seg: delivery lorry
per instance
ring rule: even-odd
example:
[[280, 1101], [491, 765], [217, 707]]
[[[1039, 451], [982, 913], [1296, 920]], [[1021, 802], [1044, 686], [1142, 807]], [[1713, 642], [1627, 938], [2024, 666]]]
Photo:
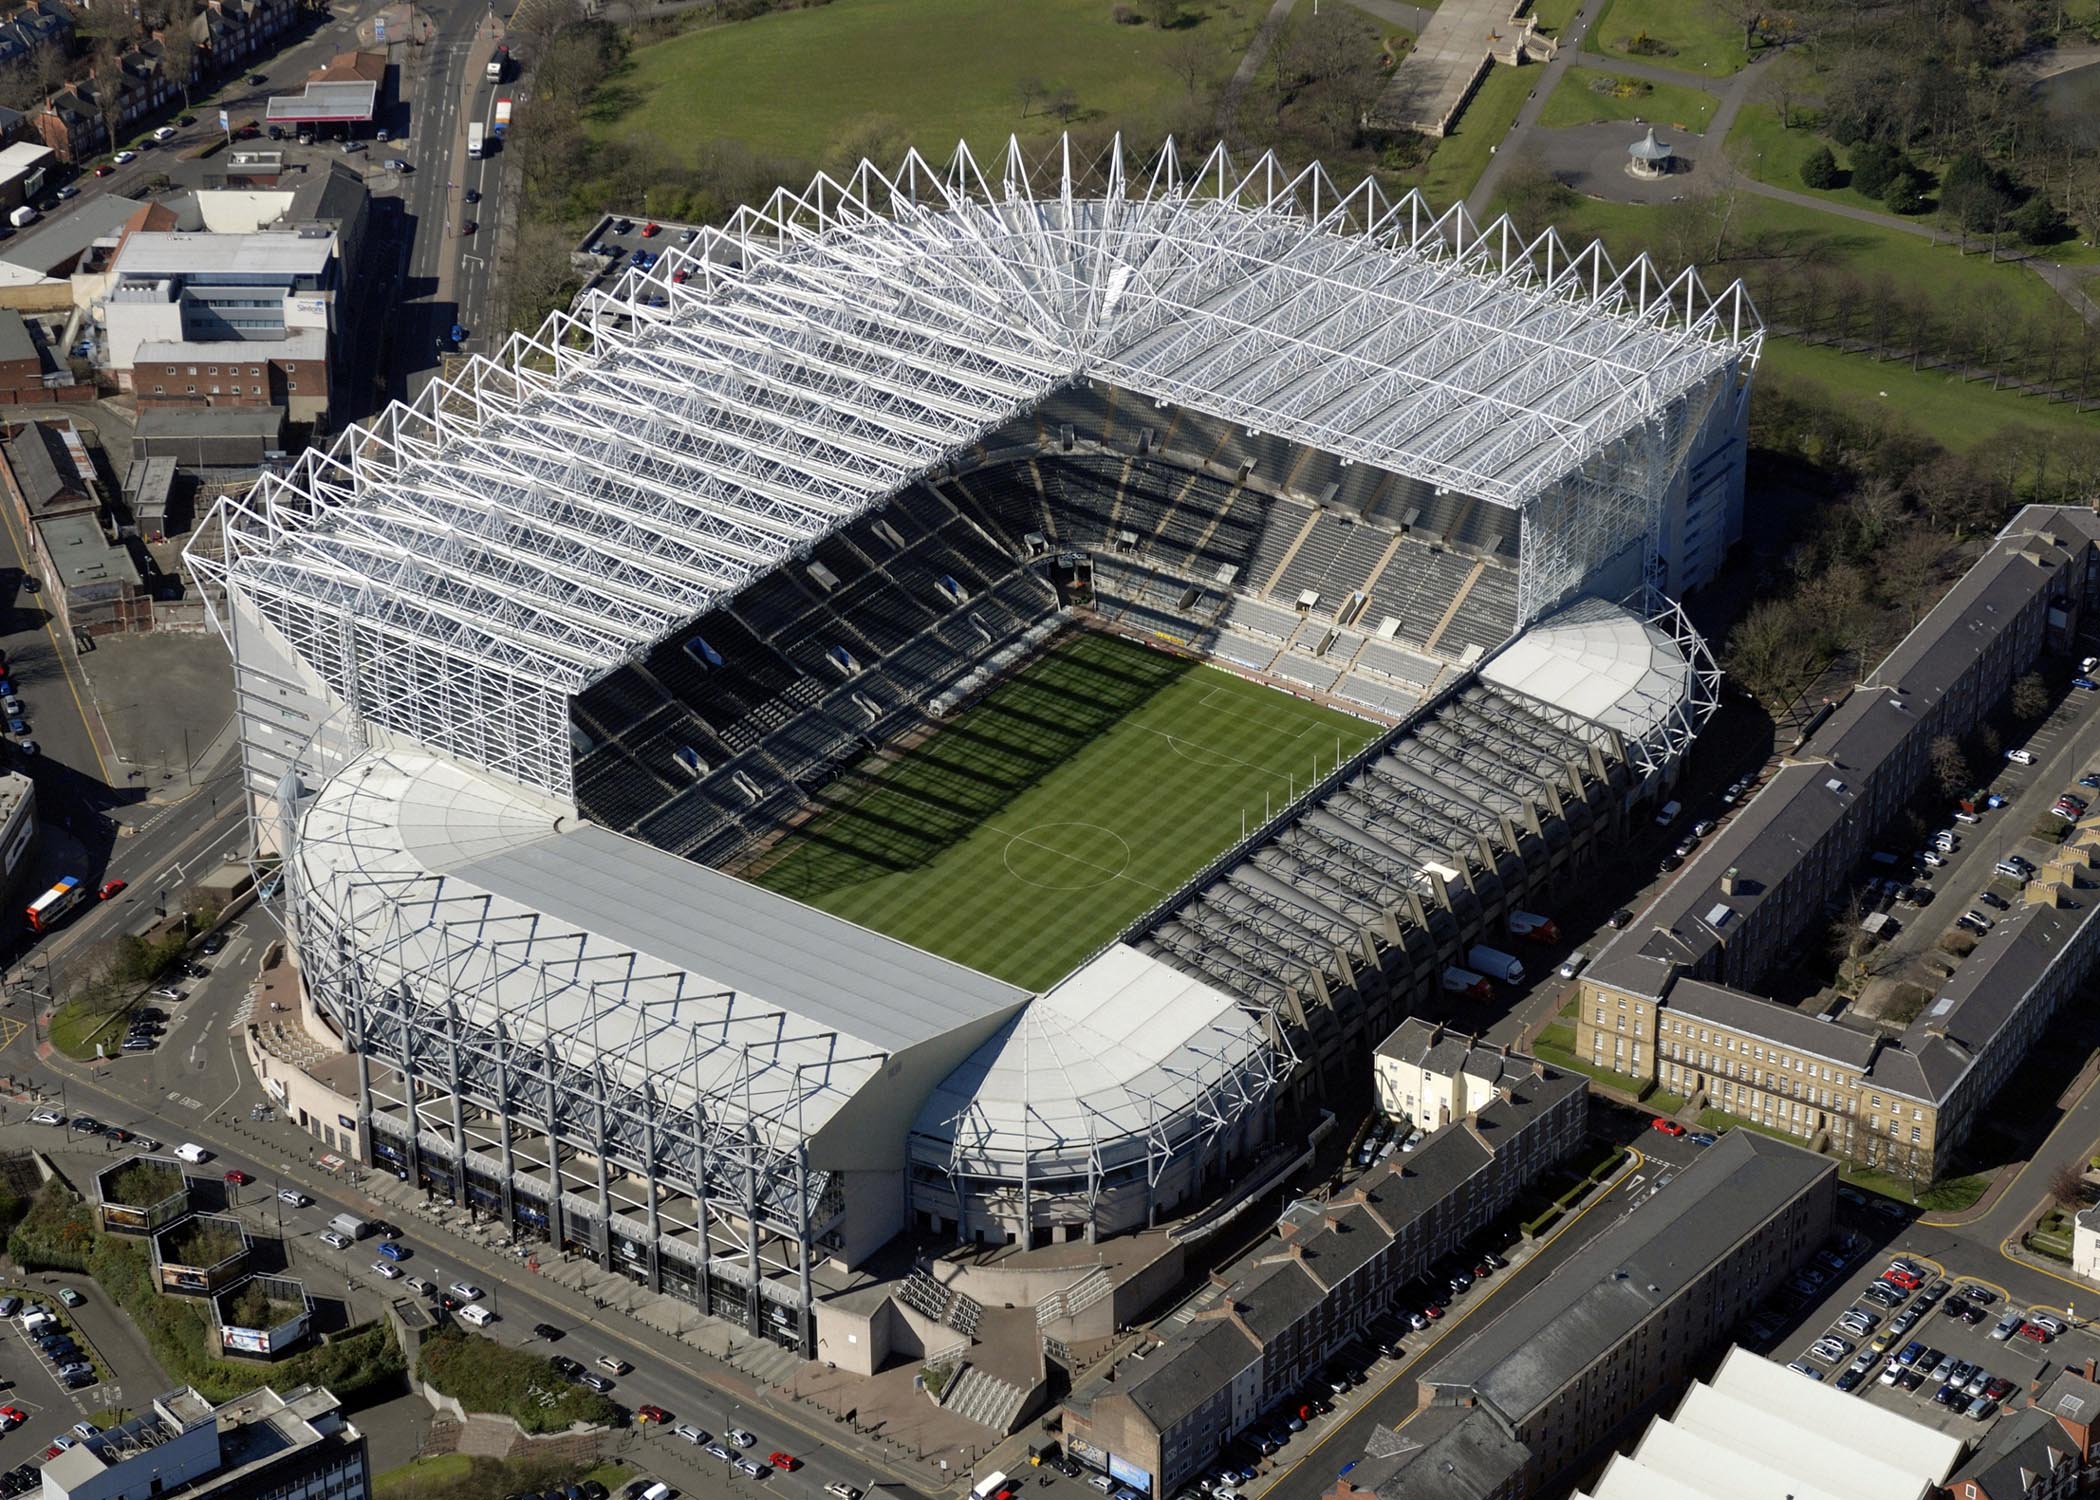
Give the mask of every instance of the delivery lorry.
[[1523, 981], [1525, 970], [1523, 964], [1513, 956], [1486, 945], [1475, 945], [1467, 951], [1465, 962], [1467, 967], [1499, 982], [1513, 984]]

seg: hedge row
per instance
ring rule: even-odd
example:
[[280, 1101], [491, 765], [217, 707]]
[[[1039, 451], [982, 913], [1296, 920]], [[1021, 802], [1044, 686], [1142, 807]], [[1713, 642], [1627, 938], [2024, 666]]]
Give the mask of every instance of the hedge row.
[[86, 1271], [97, 1235], [91, 1210], [61, 1181], [55, 1178], [47, 1181], [6, 1238], [8, 1254], [24, 1270]]
[[418, 1372], [422, 1380], [440, 1392], [459, 1400], [468, 1411], [510, 1415], [529, 1433], [558, 1433], [577, 1423], [610, 1425], [617, 1411], [607, 1398], [558, 1376], [546, 1357], [511, 1348], [448, 1325], [423, 1339]]

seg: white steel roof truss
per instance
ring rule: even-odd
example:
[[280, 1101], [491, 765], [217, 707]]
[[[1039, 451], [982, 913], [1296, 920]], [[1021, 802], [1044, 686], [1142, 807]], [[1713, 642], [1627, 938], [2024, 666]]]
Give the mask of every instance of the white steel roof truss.
[[[673, 550], [669, 560], [655, 552], [650, 563], [711, 589], [719, 579], [742, 582], [753, 568], [769, 564], [779, 555], [776, 538], [754, 532], [749, 543], [736, 540], [739, 529], [717, 523], [714, 530], [695, 536], [691, 511], [660, 493], [634, 487], [630, 477], [617, 470], [608, 471], [620, 480], [620, 492], [632, 491], [632, 503], [620, 503], [575, 482], [576, 455], [552, 448], [528, 449], [497, 445], [478, 438], [466, 446], [465, 472], [498, 474], [520, 486], [529, 497], [558, 505], [564, 514], [581, 513], [602, 524], [602, 532], [549, 517], [544, 502], [528, 510], [528, 518], [600, 546], [616, 534], [623, 544], [642, 538]], [[479, 496], [480, 500], [496, 510], [491, 497]]]
[[[350, 571], [335, 552], [324, 551], [309, 557], [271, 557], [271, 568], [296, 575], [324, 577], [350, 591], [361, 604], [379, 598], [393, 608], [382, 612], [381, 618], [426, 617], [447, 627], [446, 644], [455, 646], [469, 639], [484, 643], [469, 654], [510, 671], [528, 672], [546, 667], [546, 656], [558, 657], [586, 670], [601, 659], [602, 647], [576, 640], [571, 627], [537, 630], [515, 624], [513, 618], [522, 606], [518, 600], [499, 605], [495, 614], [478, 613], [454, 601], [402, 587], [397, 579]], [[354, 551], [347, 535], [331, 540], [345, 551]], [[360, 619], [368, 617], [365, 608], [353, 611]], [[611, 640], [594, 632], [594, 640]]]
[[[572, 461], [606, 476], [617, 491], [648, 491], [653, 484], [673, 502], [674, 510], [687, 508], [731, 530], [731, 535], [752, 534], [768, 539], [772, 555], [822, 529], [824, 518], [813, 512], [801, 492], [749, 475], [728, 474], [684, 453], [659, 436], [663, 424], [656, 414], [640, 414], [642, 433], [615, 424], [623, 417], [633, 421], [639, 413], [612, 394], [570, 386], [549, 399], [561, 414], [542, 407], [536, 419], [577, 439], [578, 447], [567, 451]], [[612, 461], [613, 452], [632, 459], [642, 472], [640, 476]], [[739, 506], [724, 490], [745, 492], [752, 503]]]
[[[676, 403], [669, 408], [637, 405], [628, 391], [608, 388], [640, 359], [639, 350], [628, 350], [619, 369], [600, 368], [583, 374], [554, 398], [568, 405], [586, 404], [605, 414], [604, 427], [641, 452], [647, 463], [668, 463], [701, 477], [700, 493], [711, 493], [709, 484], [747, 489], [769, 501], [771, 512], [799, 532], [825, 528], [855, 513], [852, 504], [832, 498], [824, 486], [796, 483], [811, 469], [848, 492], [882, 481], [888, 469], [830, 437], [797, 428], [760, 406], [736, 400], [725, 392], [681, 384], [671, 388]], [[716, 435], [716, 429], [691, 421], [693, 403], [705, 399], [729, 419], [735, 442]], [[770, 440], [767, 435], [775, 427], [803, 440], [801, 453]], [[816, 446], [822, 442], [838, 457], [829, 462], [817, 458]], [[767, 479], [767, 470], [786, 476], [787, 483]]]
[[[902, 421], [928, 441], [940, 441], [946, 434], [984, 420], [985, 402], [970, 399], [974, 385], [1003, 392], [1014, 403], [1038, 389], [1039, 380], [1024, 382], [992, 378], [992, 366], [973, 373], [971, 380], [949, 369], [921, 367], [908, 382], [896, 378], [896, 347], [856, 333], [849, 325], [827, 330], [826, 358], [821, 367], [811, 362], [806, 367], [819, 369], [832, 390], [841, 378], [852, 381], [852, 386], [889, 397], [889, 404], [874, 407], [876, 425]], [[724, 357], [719, 344], [770, 354], [779, 346], [773, 335], [794, 327], [791, 313], [744, 309], [743, 322], [753, 330], [707, 336], [691, 321], [673, 322], [656, 331], [655, 341], [687, 350], [707, 368], [725, 367], [747, 382], [755, 379], [755, 372]], [[900, 415], [906, 406], [947, 423], [941, 427]], [[773, 382], [781, 392], [809, 400], [810, 388]], [[928, 350], [939, 346], [930, 338], [923, 343]]]
[[[824, 441], [843, 453], [894, 469], [902, 458], [895, 440], [883, 441], [885, 435], [902, 430], [922, 432], [918, 424], [900, 415], [867, 409], [849, 397], [869, 386], [836, 366], [810, 364], [805, 367], [814, 378], [809, 386], [787, 384], [767, 378], [733, 379], [727, 372], [693, 358], [691, 350], [654, 339], [633, 349], [620, 367], [620, 381], [639, 381], [662, 392], [689, 413], [694, 404], [703, 403], [806, 439], [811, 428], [824, 432]], [[727, 393], [738, 386], [781, 398], [781, 407], [771, 408], [737, 400]], [[923, 448], [937, 453], [952, 434], [934, 433], [917, 438]], [[652, 373], [641, 375], [636, 366], [647, 366]]]
[[[546, 544], [545, 555], [556, 564], [580, 551], [603, 554], [616, 563], [642, 603], [660, 598], [668, 584], [686, 598], [701, 598], [748, 578], [753, 560], [729, 558], [660, 531], [646, 532], [632, 514], [547, 485], [543, 480], [511, 468], [477, 460], [470, 451], [462, 454], [456, 468], [462, 477], [476, 477], [503, 492], [500, 501], [485, 489], [447, 481], [428, 470], [395, 487], [401, 496], [418, 496], [451, 512], [460, 530], [484, 535], [531, 533]], [[564, 519], [550, 511], [547, 500], [564, 511], [577, 511], [597, 522], [599, 531]]]
[[[368, 511], [343, 533], [370, 539], [371, 546], [396, 553], [432, 580], [443, 580], [451, 570], [493, 588], [523, 591], [536, 607], [565, 620], [584, 633], [641, 644], [653, 639], [679, 617], [663, 608], [669, 597], [661, 592], [652, 596], [607, 578], [595, 569], [611, 561], [605, 552], [575, 553], [564, 566], [547, 556], [511, 545], [493, 535], [474, 534], [471, 546], [463, 545], [459, 529], [433, 514], [397, 510], [387, 513]], [[575, 595], [588, 588], [589, 600], [577, 602]]]

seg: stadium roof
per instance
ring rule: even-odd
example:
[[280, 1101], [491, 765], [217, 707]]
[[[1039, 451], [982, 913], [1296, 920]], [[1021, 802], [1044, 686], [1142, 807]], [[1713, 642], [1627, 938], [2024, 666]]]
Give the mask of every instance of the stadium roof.
[[[1439, 215], [1416, 193], [1391, 200], [1372, 182], [1345, 193], [1316, 166], [1293, 176], [1270, 156], [1241, 171], [1222, 150], [1191, 166], [1169, 146], [1149, 168], [1124, 163], [1118, 144], [1097, 171], [1073, 167], [1068, 141], [1040, 172], [1015, 147], [987, 168], [961, 148], [944, 171], [913, 152], [892, 174], [868, 164], [749, 209], [664, 257], [625, 307], [599, 305], [587, 323], [565, 313], [458, 372], [222, 506], [190, 551], [193, 565], [222, 589], [232, 579], [324, 674], [348, 671], [303, 616], [345, 617], [478, 680], [473, 690], [417, 696], [335, 688], [370, 718], [553, 792], [568, 791], [567, 746], [548, 742], [566, 695], [1073, 380], [1096, 379], [1509, 506], [1522, 505], [1759, 348], [1757, 317], [1739, 287], [1711, 297], [1691, 271], [1669, 281], [1644, 258], [1617, 269], [1598, 245], [1574, 252], [1551, 231], [1527, 240], [1505, 219], [1480, 228], [1457, 206]], [[505, 720], [449, 706], [471, 700], [508, 704]]]
[[651, 1076], [670, 1091], [693, 1090], [774, 1121], [783, 1133], [814, 1133], [895, 1054], [925, 1043], [959, 1061], [981, 1034], [1027, 998], [1026, 992], [764, 890], [574, 819], [572, 811], [448, 761], [413, 752], [375, 752], [350, 765], [313, 798], [302, 825], [293, 877], [358, 936], [373, 959], [403, 974], [445, 973], [468, 1026], [503, 1024], [522, 1042], [575, 1046], [633, 1084]]
[[1177, 1128], [1190, 1112], [1222, 1122], [1268, 1091], [1274, 1080], [1262, 1025], [1238, 999], [1125, 944], [1101, 953], [1032, 1003], [935, 1089], [920, 1114], [915, 1131], [940, 1165], [973, 1168], [1030, 1157], [1040, 1170], [1082, 1170], [1093, 1146], [1111, 1143], [1141, 1147], [1148, 1130]]

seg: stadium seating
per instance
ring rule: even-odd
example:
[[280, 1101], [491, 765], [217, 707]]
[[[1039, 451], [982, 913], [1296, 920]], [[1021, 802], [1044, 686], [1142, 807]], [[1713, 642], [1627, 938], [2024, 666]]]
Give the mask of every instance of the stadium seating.
[[[1506, 640], [1517, 617], [1516, 518], [1506, 510], [1363, 464], [1344, 467], [1228, 422], [1066, 390], [977, 450], [987, 466], [927, 477], [770, 572], [577, 698], [576, 797], [592, 817], [696, 858], [725, 861], [938, 701], [944, 711], [984, 678], [978, 667], [1057, 611], [1057, 588], [1082, 576], [1060, 553], [1088, 554], [1096, 615], [1116, 628], [1184, 643], [1237, 668], [1391, 721], [1413, 715], [1453, 669]], [[1455, 705], [1423, 752], [1457, 782], [1467, 761], [1503, 774], [1545, 748], [1497, 734], [1480, 712]], [[1413, 794], [1374, 778], [1336, 805], [1337, 831], [1353, 816], [1407, 828]], [[1402, 836], [1392, 858], [1429, 859], [1441, 847], [1426, 834]], [[1319, 595], [1310, 610], [1295, 608], [1305, 590]]]

